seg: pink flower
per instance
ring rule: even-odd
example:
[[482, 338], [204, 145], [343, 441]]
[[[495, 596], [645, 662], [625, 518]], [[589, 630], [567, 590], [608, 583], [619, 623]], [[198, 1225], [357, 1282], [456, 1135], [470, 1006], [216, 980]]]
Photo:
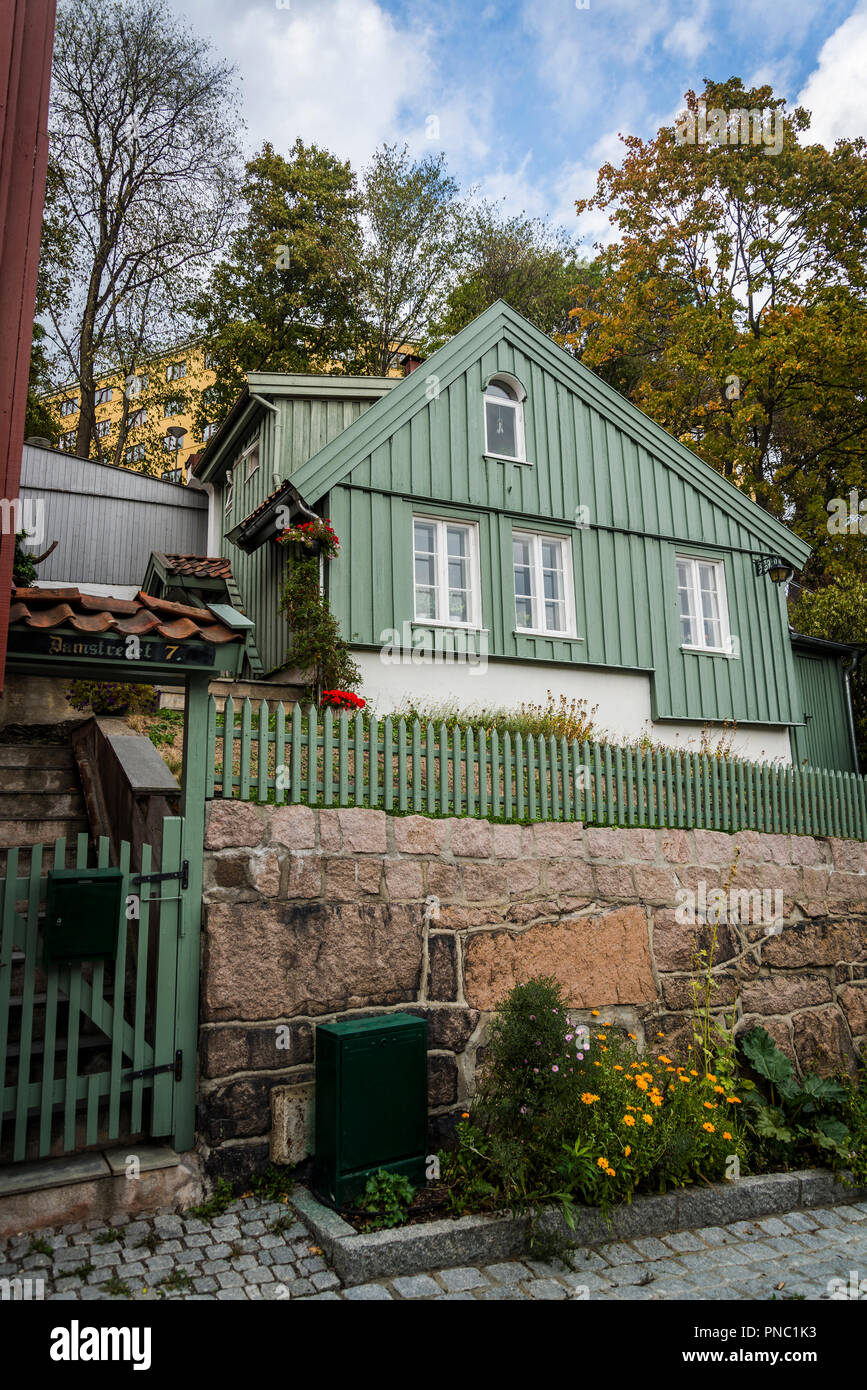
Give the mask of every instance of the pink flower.
[[552, 1065], [552, 1072], [556, 1073], [559, 1071], [559, 1067], [555, 1064], [556, 1065]]

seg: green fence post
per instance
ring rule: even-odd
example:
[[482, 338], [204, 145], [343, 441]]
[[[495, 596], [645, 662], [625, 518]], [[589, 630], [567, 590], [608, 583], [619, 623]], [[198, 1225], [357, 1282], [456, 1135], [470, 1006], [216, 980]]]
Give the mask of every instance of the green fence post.
[[[207, 777], [207, 718], [208, 674], [189, 673], [187, 677], [184, 728], [182, 814], [183, 839], [182, 856], [189, 864], [188, 889], [179, 891], [179, 936], [177, 946], [177, 985], [175, 995], [175, 1048], [183, 1054], [182, 1080], [174, 1082], [174, 1146], [179, 1152], [192, 1149], [195, 1138], [195, 1121], [198, 1031], [198, 1012], [203, 883], [204, 827]], [[164, 822], [164, 838], [171, 824], [171, 820]]]

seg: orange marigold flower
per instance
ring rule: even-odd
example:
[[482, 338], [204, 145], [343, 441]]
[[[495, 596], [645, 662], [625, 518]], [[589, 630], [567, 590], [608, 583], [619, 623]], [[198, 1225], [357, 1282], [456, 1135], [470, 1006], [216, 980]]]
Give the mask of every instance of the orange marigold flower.
[[597, 1040], [604, 1042], [606, 1041], [606, 1036], [603, 1032], [603, 1034], [599, 1034], [595, 1035]]
[[630, 1114], [626, 1114], [623, 1118], [622, 1122], [631, 1127], [634, 1126], [635, 1122], [634, 1116]]
[[591, 1013], [593, 1017], [597, 1017], [599, 1015], [599, 1011], [597, 1010], [591, 1010]]
[[628, 1032], [627, 1037], [632, 1040], [637, 1040], [636, 1035], [629, 1033]]
[[723, 1087], [717, 1084], [714, 1088], [715, 1093], [721, 1094], [725, 1093]]
[[724, 1131], [722, 1137], [726, 1140], [732, 1140], [732, 1136], [730, 1132]]
[[636, 1084], [640, 1090], [645, 1091], [648, 1089], [648, 1084], [646, 1080], [643, 1076], [639, 1076], [634, 1079]]
[[726, 1099], [728, 1103], [739, 1104], [741, 1103], [740, 1099], [735, 1096], [727, 1096]]
[[657, 1032], [657, 1037], [664, 1038], [666, 1033], [662, 1032]]
[[702, 1127], [706, 1131], [710, 1133], [715, 1132], [715, 1127], [711, 1123], [705, 1122]]
[[700, 1074], [695, 1069], [691, 1069], [690, 1074], [690, 1075], [694, 1076], [698, 1076]]
[[631, 1146], [627, 1145], [625, 1148], [624, 1153], [627, 1158], [632, 1152]]
[[622, 1072], [624, 1070], [622, 1066], [618, 1064], [614, 1064], [613, 1070]]
[[691, 1084], [688, 1076], [682, 1074], [679, 1074], [678, 1079], [681, 1082], [685, 1084]]
[[616, 1175], [615, 1170], [609, 1166], [605, 1171], [608, 1176], [613, 1177]]
[[593, 1103], [599, 1099], [598, 1095], [588, 1092], [586, 1092], [581, 1095], [581, 1099], [583, 1103], [588, 1105]]
[[703, 1107], [712, 1109], [717, 1107], [712, 1103], [707, 1101], [703, 1103]]
[[659, 1057], [659, 1061], [665, 1064], [670, 1065], [672, 1059], [670, 1059], [666, 1056], [660, 1053]]
[[652, 1126], [653, 1122], [652, 1116], [646, 1113], [641, 1116], [647, 1125]]
[[652, 1095], [650, 1098], [652, 1104], [658, 1107], [662, 1105], [663, 1101], [662, 1095]]

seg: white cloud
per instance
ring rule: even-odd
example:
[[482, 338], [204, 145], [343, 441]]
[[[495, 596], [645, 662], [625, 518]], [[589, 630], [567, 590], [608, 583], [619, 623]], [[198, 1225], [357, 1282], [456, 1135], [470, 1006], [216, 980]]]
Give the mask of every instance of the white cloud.
[[818, 65], [807, 80], [798, 98], [798, 103], [812, 112], [812, 125], [806, 138], [832, 148], [835, 138], [867, 135], [867, 88], [863, 77], [867, 66], [867, 3], [862, 2], [850, 16], [826, 41], [819, 53]]
[[326, 147], [359, 170], [382, 141], [408, 141], [418, 132], [423, 140], [425, 116], [436, 109], [431, 92], [431, 33], [416, 22], [400, 23], [374, 0], [293, 0], [283, 9], [270, 0], [248, 0], [225, 6], [212, 0], [175, 0], [178, 9], [239, 66], [250, 148], [258, 147], [266, 138], [283, 152], [299, 137]]

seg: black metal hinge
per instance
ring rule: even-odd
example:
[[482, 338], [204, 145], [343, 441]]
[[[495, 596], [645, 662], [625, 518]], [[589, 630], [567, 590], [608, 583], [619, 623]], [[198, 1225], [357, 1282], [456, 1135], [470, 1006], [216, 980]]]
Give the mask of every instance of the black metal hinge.
[[174, 1061], [158, 1066], [148, 1067], [127, 1073], [124, 1080], [134, 1080], [152, 1077], [159, 1074], [173, 1072], [176, 1081], [182, 1081], [183, 1063], [183, 1055], [181, 1050], [176, 1050]]
[[189, 860], [184, 860], [181, 867], [178, 871], [147, 874], [134, 876], [131, 880], [132, 884], [136, 886], [146, 883], [162, 882], [173, 879], [179, 879], [182, 889], [187, 889], [189, 885]]

